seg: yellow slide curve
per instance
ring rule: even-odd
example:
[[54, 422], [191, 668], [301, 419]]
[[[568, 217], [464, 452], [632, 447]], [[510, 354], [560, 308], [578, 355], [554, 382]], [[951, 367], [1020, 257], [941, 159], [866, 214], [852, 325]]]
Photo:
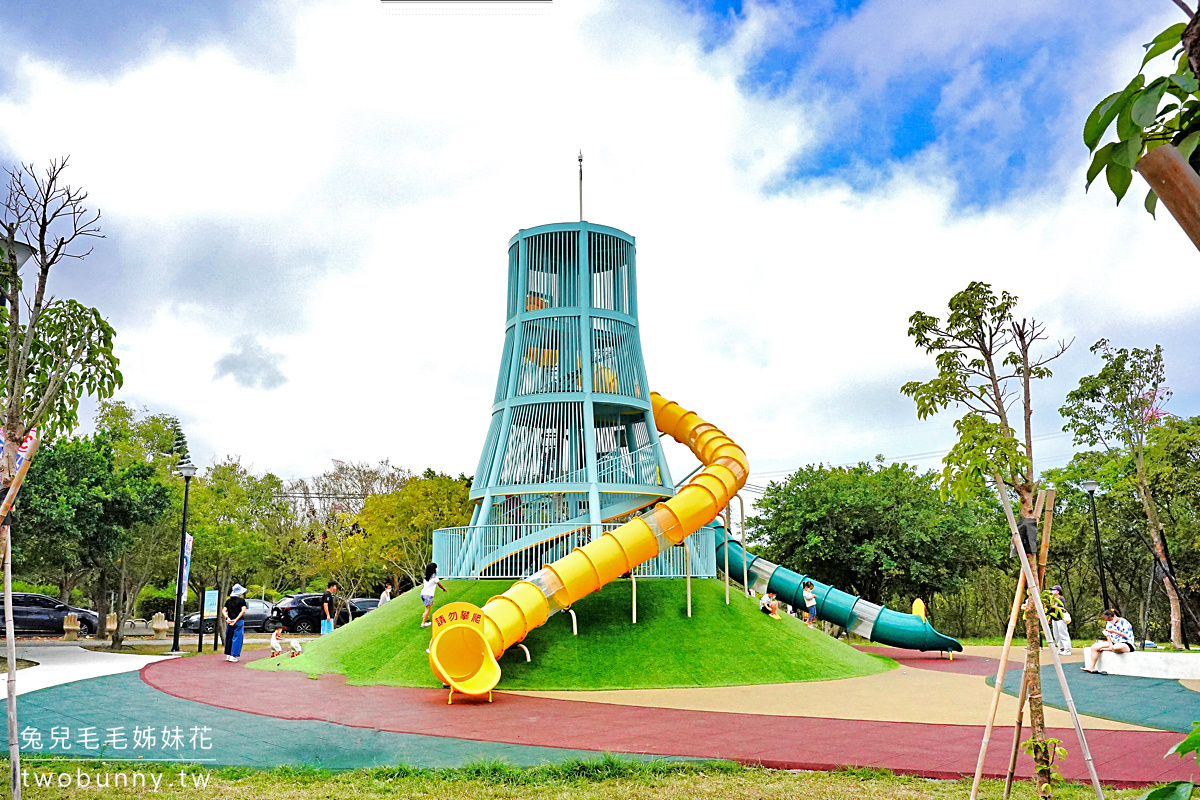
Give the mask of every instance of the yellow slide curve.
[[743, 486], [750, 472], [745, 452], [715, 426], [655, 393], [650, 393], [656, 429], [688, 447], [705, 466], [670, 499], [552, 563], [487, 602], [482, 609], [463, 602], [448, 604], [436, 612], [429, 655], [432, 672], [450, 688], [449, 702], [455, 692], [489, 698], [501, 675], [497, 659], [555, 612], [568, 608], [575, 602], [674, 545], [713, 520]]

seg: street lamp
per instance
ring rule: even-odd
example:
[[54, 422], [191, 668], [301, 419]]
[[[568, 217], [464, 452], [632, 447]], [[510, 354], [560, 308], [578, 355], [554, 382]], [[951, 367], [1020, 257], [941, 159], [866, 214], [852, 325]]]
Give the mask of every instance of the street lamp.
[[180, 631], [182, 612], [183, 595], [185, 580], [184, 573], [185, 549], [187, 533], [188, 504], [190, 481], [195, 475], [198, 468], [189, 461], [179, 464], [179, 472], [185, 480], [185, 489], [183, 505], [181, 535], [177, 574], [177, 582], [173, 637], [172, 654], [180, 654]]
[[1103, 604], [1106, 610], [1112, 607], [1110, 603], [1106, 579], [1105, 577], [1101, 545], [1095, 501], [1095, 493], [1099, 487], [1098, 481], [1088, 479], [1082, 482], [1081, 486], [1089, 495], [1094, 530], [1098, 570], [1101, 587]]
[[[15, 246], [16, 266], [18, 274], [28, 260], [34, 253], [33, 247], [21, 241], [14, 241]], [[0, 308], [5, 307], [7, 302], [7, 296], [5, 292], [0, 292]], [[4, 249], [0, 246], [0, 254]]]

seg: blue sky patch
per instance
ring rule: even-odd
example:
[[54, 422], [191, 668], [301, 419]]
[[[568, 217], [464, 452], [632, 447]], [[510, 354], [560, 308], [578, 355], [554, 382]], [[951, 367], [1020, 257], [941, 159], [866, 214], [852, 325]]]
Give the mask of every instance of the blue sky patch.
[[0, 4], [4, 33], [9, 45], [0, 45], [0, 55], [11, 48], [77, 70], [111, 75], [163, 49], [196, 47], [212, 41], [223, 42], [248, 63], [264, 66], [288, 61], [292, 46], [278, 4], [263, 0], [215, 0], [199, 3], [158, 1], [100, 3], [78, 0], [49, 3], [10, 2]]

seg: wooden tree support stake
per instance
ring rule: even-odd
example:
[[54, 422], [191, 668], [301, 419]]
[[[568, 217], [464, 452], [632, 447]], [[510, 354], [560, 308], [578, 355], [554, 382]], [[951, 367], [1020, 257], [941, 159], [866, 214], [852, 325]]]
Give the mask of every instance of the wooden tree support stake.
[[0, 505], [0, 536], [3, 540], [4, 583], [3, 588], [6, 652], [8, 666], [7, 683], [7, 725], [9, 740], [10, 770], [10, 788], [12, 800], [21, 800], [22, 790], [16, 695], [17, 679], [16, 671], [17, 665], [12, 607], [11, 548], [11, 531], [6, 518], [16, 502], [18, 492], [29, 469], [40, 442], [35, 433], [23, 460]]
[[1007, 666], [1009, 653], [1025, 590], [1025, 575], [1020, 574], [1011, 610], [997, 672], [994, 690], [978, 758], [970, 796], [971, 800], [976, 800], [987, 752], [1002, 691], [1003, 679]]
[[[1005, 780], [1004, 799], [1008, 800], [1010, 795], [1020, 748], [1020, 738], [1023, 726], [1023, 714], [1028, 695], [1028, 676], [1023, 672], [1014, 728], [1014, 733], [1008, 769]], [[1044, 585], [1045, 574], [1047, 563], [1055, 500], [1055, 489], [1039, 494], [1035, 518], [1045, 502], [1045, 512], [1042, 536], [1039, 553], [1039, 586]]]
[[[1062, 666], [1062, 662], [1056, 648], [1049, 648], [1054, 664], [1056, 676], [1068, 710], [1073, 721], [1080, 747], [1097, 799], [1104, 800], [1104, 795], [1069, 686]], [[1035, 586], [1036, 576], [1022, 545], [1019, 531], [1012, 510], [1010, 501], [1005, 492], [1004, 482], [997, 473], [994, 477], [996, 490], [1010, 528], [1011, 539], [1016, 550], [1024, 577], [1031, 587]], [[1034, 605], [1042, 631], [1047, 640], [1053, 641], [1053, 635], [1038, 591], [1030, 591], [1030, 598]]]
[[1200, 176], [1172, 144], [1165, 144], [1150, 151], [1137, 162], [1137, 169], [1196, 247], [1200, 250]]

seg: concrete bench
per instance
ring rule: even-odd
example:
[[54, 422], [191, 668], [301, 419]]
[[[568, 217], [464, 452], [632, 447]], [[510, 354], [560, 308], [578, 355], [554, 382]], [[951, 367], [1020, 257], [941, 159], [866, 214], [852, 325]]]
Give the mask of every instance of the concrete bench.
[[1115, 675], [1168, 679], [1200, 679], [1200, 653], [1135, 651], [1130, 653], [1117, 654], [1106, 650], [1100, 654], [1097, 666], [1099, 670]]

